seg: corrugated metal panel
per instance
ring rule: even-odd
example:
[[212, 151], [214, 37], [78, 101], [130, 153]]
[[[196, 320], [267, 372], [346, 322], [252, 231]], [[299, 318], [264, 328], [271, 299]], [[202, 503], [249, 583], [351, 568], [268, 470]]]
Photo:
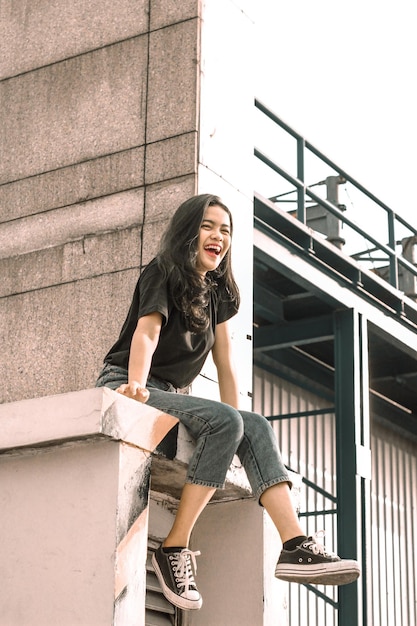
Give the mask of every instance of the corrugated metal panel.
[[[417, 444], [374, 422], [372, 438], [371, 525], [372, 544], [370, 548], [371, 561], [368, 568], [371, 572], [368, 603], [368, 625], [393, 626], [417, 626], [416, 554], [417, 528], [416, 504], [417, 500]], [[306, 529], [309, 534], [318, 529], [326, 530], [326, 546], [337, 552], [336, 531], [336, 515], [330, 511], [335, 510], [336, 480], [335, 431], [334, 416], [331, 412], [318, 415], [280, 420], [273, 423], [285, 463], [308, 480], [301, 491], [301, 512], [305, 514]], [[328, 407], [325, 401], [311, 393], [256, 367], [254, 373], [254, 410], [267, 416], [317, 410]], [[289, 626], [337, 626], [337, 611], [332, 604], [337, 602], [337, 590], [327, 587], [315, 587], [328, 596], [329, 603], [300, 586], [288, 584]], [[310, 485], [310, 481], [318, 486], [318, 491]]]
[[372, 567], [372, 595], [373, 623], [391, 626], [415, 626], [417, 622], [416, 606], [417, 602], [416, 556], [417, 524], [416, 505], [417, 497], [417, 448], [416, 444], [402, 436], [374, 423], [372, 430], [372, 450], [373, 468], [371, 488], [371, 513], [372, 535], [371, 551]]
[[[335, 503], [336, 489], [335, 427], [333, 412], [316, 415], [279, 420], [272, 422], [281, 450], [284, 463], [303, 477], [304, 481], [301, 493], [301, 512], [307, 535], [324, 529], [326, 547], [337, 552]], [[266, 416], [315, 411], [324, 409], [329, 405], [323, 399], [287, 381], [281, 379], [268, 372], [256, 367], [254, 371], [254, 410]], [[337, 589], [332, 587], [314, 586], [317, 590], [328, 598], [328, 602], [311, 592], [305, 587], [288, 583], [288, 604], [289, 626], [300, 626], [307, 623], [311, 626], [337, 626], [337, 612], [334, 606], [337, 601]]]

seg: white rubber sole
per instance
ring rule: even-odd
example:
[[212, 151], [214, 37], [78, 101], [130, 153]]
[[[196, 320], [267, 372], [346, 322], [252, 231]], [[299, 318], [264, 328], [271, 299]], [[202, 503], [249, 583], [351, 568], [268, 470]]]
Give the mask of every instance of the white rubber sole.
[[154, 555], [153, 554], [151, 559], [154, 570], [162, 589], [164, 595], [168, 601], [175, 606], [183, 610], [197, 610], [201, 608], [202, 604], [202, 600], [201, 595], [198, 600], [188, 600], [172, 592], [165, 582], [161, 571], [160, 570], [159, 565]]
[[319, 584], [340, 586], [354, 582], [360, 576], [360, 570], [356, 561], [352, 560], [343, 560], [332, 563], [307, 565], [285, 564], [278, 564], [276, 568], [275, 575], [278, 579], [289, 582], [293, 582], [309, 584]]

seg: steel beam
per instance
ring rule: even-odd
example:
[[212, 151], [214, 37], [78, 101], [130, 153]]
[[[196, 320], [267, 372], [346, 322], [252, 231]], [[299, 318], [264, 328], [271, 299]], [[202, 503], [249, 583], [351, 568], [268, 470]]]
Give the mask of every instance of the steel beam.
[[407, 353], [415, 355], [417, 350], [417, 334], [414, 328], [407, 326], [403, 319], [380, 309], [374, 303], [367, 300], [362, 293], [358, 293], [334, 276], [330, 276], [320, 267], [316, 267], [312, 262], [312, 257], [301, 254], [297, 251], [291, 249], [287, 242], [281, 242], [255, 229], [254, 234], [255, 253], [259, 259], [282, 273], [306, 290], [316, 295], [335, 309], [341, 307], [352, 308], [361, 312], [374, 326], [395, 339], [398, 346]]
[[264, 351], [268, 351], [323, 341], [333, 339], [333, 319], [331, 315], [314, 318], [310, 318], [273, 325], [269, 325], [254, 329], [254, 352]]
[[339, 603], [338, 626], [367, 626], [367, 555], [368, 535], [370, 531], [370, 489], [371, 467], [368, 357], [367, 321], [362, 314], [353, 309], [335, 312], [335, 384], [337, 491], [338, 509], [338, 551], [344, 558], [357, 558], [361, 565], [362, 574], [357, 582], [338, 588]]

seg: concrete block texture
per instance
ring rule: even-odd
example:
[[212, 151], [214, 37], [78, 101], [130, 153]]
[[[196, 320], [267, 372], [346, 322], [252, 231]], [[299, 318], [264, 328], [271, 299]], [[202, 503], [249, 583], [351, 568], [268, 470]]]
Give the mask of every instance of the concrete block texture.
[[0, 186], [0, 223], [53, 209], [76, 204], [85, 201], [137, 187], [143, 186], [144, 180], [144, 147], [139, 147], [93, 159]]
[[[31, 239], [31, 229], [26, 220], [26, 244], [24, 233], [24, 219], [4, 225], [4, 229], [15, 232], [14, 244], [4, 235], [0, 223], [0, 249], [20, 249], [20, 254], [0, 258], [0, 298], [103, 275], [133, 269], [139, 273], [139, 267], [147, 264], [156, 255], [161, 235], [179, 204], [195, 193], [195, 176], [191, 175], [155, 184], [123, 194], [118, 194], [95, 200], [82, 219], [78, 214], [73, 232], [73, 240], [69, 240], [69, 226], [72, 222], [71, 210], [80, 211], [80, 206], [69, 207], [69, 221], [63, 218], [59, 233], [63, 242], [58, 246], [58, 232], [55, 238], [56, 245], [23, 253], [24, 248], [28, 249], [34, 245]], [[87, 224], [87, 219], [97, 219], [97, 225], [93, 234]], [[52, 243], [52, 233], [53, 219], [50, 227], [47, 219], [48, 245]], [[143, 224], [144, 193], [146, 196], [146, 220]], [[41, 220], [41, 215], [33, 218], [32, 223]], [[114, 292], [111, 297], [118, 298], [118, 293]]]
[[0, 259], [0, 274], [2, 278], [0, 285], [0, 298], [81, 280], [133, 268], [139, 268], [141, 263], [142, 227], [133, 227], [121, 230], [117, 230], [95, 235], [89, 235], [63, 245], [3, 259]]
[[72, 164], [144, 144], [145, 132], [147, 58], [148, 36], [144, 35], [136, 38], [82, 55], [0, 83], [0, 107], [2, 111], [2, 128], [3, 136], [0, 146], [0, 183], [10, 182]]
[[150, 4], [150, 29], [154, 30], [199, 16], [200, 4], [200, 0], [183, 0], [179, 2], [175, 0], [152, 0]]
[[57, 209], [4, 223], [0, 225], [0, 258], [11, 257], [50, 247], [57, 246], [84, 236], [116, 229], [121, 229], [140, 224], [143, 220], [143, 187], [122, 193], [110, 195], [83, 203]]
[[[195, 175], [189, 175], [180, 178], [164, 181], [147, 186], [145, 191], [146, 221], [147, 224], [165, 221], [166, 224], [180, 204], [196, 193], [196, 179]], [[162, 234], [162, 228], [159, 233]]]
[[146, 189], [146, 220], [143, 227], [142, 236], [142, 254], [141, 261], [142, 265], [148, 264], [158, 251], [160, 238], [167, 227], [171, 217], [181, 203], [196, 193], [196, 178], [194, 174], [181, 178], [148, 186]]
[[0, 0], [0, 79], [16, 75], [49, 64], [144, 33], [148, 28], [149, 2], [134, 0], [76, 0], [55, 0], [51, 1], [33, 0]]
[[151, 143], [169, 137], [198, 130], [198, 114], [199, 46], [199, 20], [196, 18], [150, 33], [149, 58], [148, 96], [147, 105], [147, 142]]
[[145, 181], [147, 185], [157, 182], [190, 174], [196, 174], [197, 170], [197, 144], [198, 136], [196, 132], [190, 132], [147, 145], [146, 158]]
[[[177, 205], [197, 191], [200, 138], [200, 78], [202, 73], [200, 47], [204, 2], [189, 0], [180, 3], [169, 0], [75, 0], [69, 3], [63, 0], [0, 0], [1, 55], [0, 106], [2, 111], [0, 157], [0, 330], [3, 349], [1, 369], [6, 372], [0, 402], [81, 389], [93, 384], [105, 353], [116, 339], [126, 315], [140, 267], [147, 264], [157, 251], [160, 237]], [[203, 166], [217, 171], [213, 159], [203, 159]], [[205, 133], [211, 124], [204, 123]]]
[[104, 356], [116, 339], [126, 316], [138, 275], [138, 268], [108, 274], [0, 299], [0, 344], [2, 348], [2, 384], [0, 390], [0, 403], [83, 389], [94, 386], [96, 378], [101, 368]]

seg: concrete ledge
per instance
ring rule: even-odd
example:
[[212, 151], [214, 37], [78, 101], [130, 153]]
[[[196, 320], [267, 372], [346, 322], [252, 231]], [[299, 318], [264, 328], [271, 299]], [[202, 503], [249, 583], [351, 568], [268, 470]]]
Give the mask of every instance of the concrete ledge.
[[[156, 449], [158, 445], [179, 421], [174, 417], [144, 404], [140, 404], [104, 387], [21, 401], [0, 405], [0, 454], [12, 454], [26, 448], [35, 448], [61, 444], [65, 442], [106, 438], [127, 443], [154, 454], [151, 473], [152, 489], [157, 492], [167, 494], [178, 499], [184, 482], [188, 463], [193, 453], [194, 443], [187, 430], [180, 423], [174, 453], [174, 458], [169, 458]], [[236, 464], [232, 464], [227, 474], [225, 490], [217, 490], [214, 500], [226, 500], [253, 496], [245, 472], [236, 458]]]
[[[0, 482], [4, 487], [1, 494], [0, 519], [3, 541], [3, 561], [8, 564], [0, 596], [1, 623], [19, 626], [33, 624], [141, 626], [145, 623], [145, 597], [149, 502], [149, 479], [154, 491], [159, 486], [162, 506], [175, 507], [175, 501], [170, 501], [169, 494], [182, 487], [186, 467], [194, 443], [180, 423], [175, 460], [171, 461], [152, 452], [161, 439], [178, 421], [172, 416], [124, 397], [107, 388], [98, 388], [0, 405]], [[197, 533], [208, 559], [203, 569], [218, 582], [218, 567], [212, 568], [213, 536], [219, 541], [226, 526], [239, 545], [232, 553], [246, 554], [248, 563], [242, 571], [249, 569], [259, 585], [262, 580], [263, 560], [258, 558], [256, 576], [252, 571], [253, 557], [247, 554], [247, 545], [253, 546], [253, 537], [262, 538], [263, 532], [254, 533], [254, 523], [262, 526], [262, 508], [246, 499], [251, 495], [243, 469], [236, 464], [228, 472], [226, 490], [218, 490], [216, 499], [222, 501], [221, 511], [209, 506]], [[210, 621], [219, 596], [214, 592], [208, 613]], [[224, 545], [231, 543], [222, 539], [220, 549], [222, 556]], [[261, 544], [256, 551], [259, 556], [265, 549]], [[242, 588], [239, 582], [235, 598]], [[252, 593], [253, 587], [251, 579], [248, 584]], [[256, 595], [262, 599], [262, 588]], [[260, 623], [257, 617], [249, 623]]]
[[134, 402], [107, 388], [98, 388], [11, 403], [0, 406], [0, 452], [5, 453], [24, 447], [35, 447], [67, 441], [101, 437], [108, 437], [115, 440], [120, 440], [151, 452], [171, 429], [178, 423], [177, 419], [167, 414], [147, 406]]

